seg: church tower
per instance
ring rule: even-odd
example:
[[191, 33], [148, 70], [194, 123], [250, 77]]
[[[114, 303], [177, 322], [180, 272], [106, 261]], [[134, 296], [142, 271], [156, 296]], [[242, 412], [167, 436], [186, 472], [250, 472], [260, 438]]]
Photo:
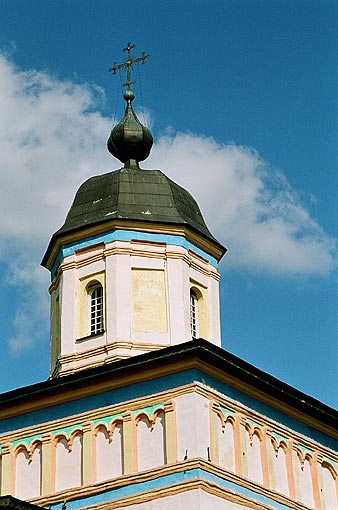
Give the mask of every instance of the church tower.
[[152, 133], [141, 124], [133, 109], [134, 94], [129, 87], [132, 83], [130, 76], [131, 66], [136, 62], [143, 61], [148, 57], [143, 53], [139, 59], [132, 59], [130, 51], [133, 46], [129, 43], [126, 49], [128, 56], [126, 63], [113, 66], [112, 71], [122, 68], [127, 68], [127, 89], [124, 94], [126, 106], [123, 118], [113, 129], [107, 143], [109, 152], [124, 164], [120, 169], [90, 178], [79, 188], [64, 224], [52, 237], [42, 263], [51, 273], [51, 377], [61, 376], [78, 370], [103, 364], [201, 337], [220, 346], [219, 274], [216, 266], [226, 250], [211, 234], [193, 197], [159, 170], [142, 170], [138, 164], [148, 158], [153, 142]]

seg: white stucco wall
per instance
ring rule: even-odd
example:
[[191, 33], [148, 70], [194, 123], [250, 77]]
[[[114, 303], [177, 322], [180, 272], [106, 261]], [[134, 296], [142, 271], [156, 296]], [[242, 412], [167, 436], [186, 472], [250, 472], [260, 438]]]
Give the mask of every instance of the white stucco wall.
[[321, 466], [322, 490], [322, 498], [323, 510], [338, 510], [338, 497], [336, 487], [336, 483], [334, 479], [333, 475], [329, 469], [325, 466]]
[[311, 470], [310, 463], [308, 459], [303, 460], [303, 465], [300, 458], [296, 451], [293, 451], [293, 463], [295, 483], [296, 495], [296, 499], [301, 502], [310, 507], [314, 507], [313, 489], [312, 485]]
[[[175, 400], [178, 447], [178, 459], [182, 461], [187, 453], [187, 458], [200, 457], [206, 459], [208, 458], [208, 447], [210, 447], [210, 415], [209, 400], [203, 396], [196, 393], [191, 393], [174, 398]], [[192, 434], [192, 426], [194, 430]]]
[[58, 442], [56, 450], [56, 463], [55, 486], [56, 491], [62, 490], [68, 488], [81, 486], [82, 480], [82, 437], [76, 436], [73, 441], [71, 451], [68, 446], [68, 442], [64, 439], [62, 439]]
[[163, 465], [165, 462], [165, 456], [164, 417], [164, 413], [160, 412], [156, 417], [155, 423], [150, 423], [147, 417], [143, 416], [138, 420], [137, 427], [137, 442], [138, 464], [138, 470], [140, 471]]
[[122, 465], [122, 423], [115, 426], [112, 437], [109, 437], [108, 432], [103, 429], [98, 431], [96, 437], [96, 479], [98, 482], [114, 478], [123, 474]]
[[219, 463], [219, 465], [231, 471], [235, 471], [235, 454], [234, 435], [233, 424], [229, 421], [226, 422], [223, 427], [220, 419], [218, 416], [218, 426], [217, 430], [218, 434]]
[[41, 446], [36, 447], [30, 460], [27, 452], [23, 450], [19, 452], [16, 458], [16, 468], [15, 491], [15, 496], [20, 499], [24, 500], [39, 496], [40, 494], [41, 466]]
[[249, 431], [246, 431], [246, 449], [247, 471], [247, 475], [248, 479], [252, 480], [258, 483], [263, 484], [263, 477], [261, 457], [261, 443], [258, 435], [254, 433], [250, 439]]
[[279, 447], [276, 454], [274, 451], [272, 457], [274, 461], [273, 466], [273, 471], [275, 483], [275, 489], [279, 492], [285, 495], [289, 495], [288, 481], [287, 474], [286, 455], [284, 449], [281, 447]]

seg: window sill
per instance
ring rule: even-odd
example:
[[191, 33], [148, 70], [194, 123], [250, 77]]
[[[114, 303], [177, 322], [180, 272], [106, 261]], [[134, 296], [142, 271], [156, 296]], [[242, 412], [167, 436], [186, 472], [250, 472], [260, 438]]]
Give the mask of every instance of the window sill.
[[81, 343], [87, 340], [98, 337], [105, 333], [105, 330], [103, 329], [98, 332], [94, 334], [87, 335], [87, 336], [76, 339], [76, 343]]

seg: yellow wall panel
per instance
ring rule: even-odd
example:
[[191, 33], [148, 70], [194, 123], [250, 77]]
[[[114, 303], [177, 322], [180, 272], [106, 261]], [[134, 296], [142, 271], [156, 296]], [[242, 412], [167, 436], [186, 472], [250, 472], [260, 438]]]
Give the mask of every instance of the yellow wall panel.
[[168, 331], [167, 317], [166, 288], [165, 283], [165, 274], [164, 270], [150, 269], [146, 269], [132, 268], [132, 322], [134, 331], [165, 333]]

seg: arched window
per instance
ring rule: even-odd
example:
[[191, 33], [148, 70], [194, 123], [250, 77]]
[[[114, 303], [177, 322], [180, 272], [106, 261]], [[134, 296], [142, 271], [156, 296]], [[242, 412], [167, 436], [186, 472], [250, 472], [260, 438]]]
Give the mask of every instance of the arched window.
[[199, 318], [198, 299], [196, 294], [194, 290], [190, 290], [190, 325], [191, 335], [193, 339], [198, 338], [199, 336]]
[[98, 334], [102, 332], [104, 328], [103, 319], [103, 286], [99, 283], [95, 283], [88, 288], [89, 304], [89, 314], [90, 334], [93, 335]]

